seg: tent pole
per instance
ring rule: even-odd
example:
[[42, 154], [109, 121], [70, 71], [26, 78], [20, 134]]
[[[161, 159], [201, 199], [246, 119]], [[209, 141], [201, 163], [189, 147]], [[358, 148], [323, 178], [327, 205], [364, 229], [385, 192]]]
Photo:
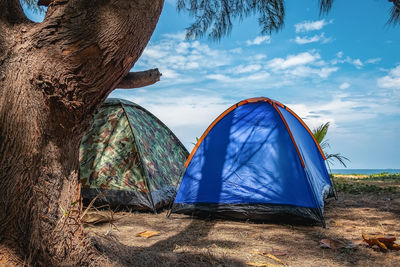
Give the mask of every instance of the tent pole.
[[324, 229], [326, 229], [326, 227], [327, 229], [325, 220], [322, 216], [322, 225]]
[[172, 212], [173, 205], [178, 191], [178, 188], [186, 172], [186, 168], [185, 170], [181, 176], [180, 180], [177, 183], [175, 187], [175, 191], [174, 196], [172, 199], [170, 206], [169, 204], [169, 209], [166, 215], [167, 218], [169, 218]]

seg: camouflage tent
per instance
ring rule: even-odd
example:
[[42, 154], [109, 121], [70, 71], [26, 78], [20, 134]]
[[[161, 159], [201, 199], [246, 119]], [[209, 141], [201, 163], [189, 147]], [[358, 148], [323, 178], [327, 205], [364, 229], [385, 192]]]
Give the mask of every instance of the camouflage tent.
[[84, 135], [80, 148], [80, 177], [82, 184], [82, 194], [84, 200], [89, 201], [99, 194], [98, 202], [131, 207], [142, 210], [155, 210], [169, 203], [175, 195], [176, 186], [180, 179], [185, 169], [184, 165], [188, 152], [175, 135], [159, 120], [149, 112], [137, 104], [125, 100], [112, 98], [106, 100], [94, 117], [91, 128]]

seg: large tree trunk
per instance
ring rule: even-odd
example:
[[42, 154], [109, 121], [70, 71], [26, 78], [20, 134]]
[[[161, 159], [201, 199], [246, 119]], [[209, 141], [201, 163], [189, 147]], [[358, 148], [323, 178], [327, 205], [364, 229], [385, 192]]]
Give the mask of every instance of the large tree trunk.
[[89, 242], [83, 233], [80, 221], [80, 190], [78, 176], [78, 150], [81, 137], [96, 109], [129, 71], [140, 56], [151, 36], [162, 9], [164, 0], [89, 0], [55, 0], [50, 4], [44, 21], [38, 24], [30, 22], [25, 18], [18, 0], [0, 0], [0, 98], [0, 252], [11, 251], [23, 261], [37, 265], [89, 264], [99, 260], [96, 252], [89, 247]]

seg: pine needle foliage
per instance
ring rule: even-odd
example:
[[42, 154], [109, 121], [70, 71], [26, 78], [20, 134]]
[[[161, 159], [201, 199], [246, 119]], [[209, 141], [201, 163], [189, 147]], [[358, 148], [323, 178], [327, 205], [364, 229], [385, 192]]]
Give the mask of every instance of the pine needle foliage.
[[215, 40], [219, 40], [223, 36], [228, 35], [232, 29], [232, 21], [237, 20], [241, 21], [246, 17], [257, 15], [262, 34], [269, 34], [273, 31], [277, 31], [283, 27], [285, 11], [283, 0], [177, 0], [177, 7], [178, 11], [186, 11], [196, 20], [187, 29], [187, 38], [197, 38], [202, 37], [207, 34], [210, 39]]
[[393, 2], [393, 6], [390, 10], [390, 18], [389, 18], [387, 23], [396, 26], [394, 25], [400, 24], [400, 0], [390, 0], [388, 1]]
[[[262, 35], [266, 35], [279, 30], [284, 26], [285, 8], [285, 0], [177, 0], [177, 7], [178, 11], [186, 11], [194, 18], [194, 22], [186, 29], [186, 38], [198, 38], [207, 35], [210, 40], [219, 40], [224, 36], [229, 35], [232, 29], [233, 21], [237, 20], [240, 22], [245, 18], [252, 16], [257, 16]], [[387, 23], [395, 25], [400, 23], [400, 0], [388, 0], [393, 3], [390, 13], [390, 17]], [[325, 15], [331, 10], [334, 0], [318, 0], [320, 11], [320, 15]]]
[[319, 0], [320, 10], [320, 15], [324, 15], [328, 13], [329, 13], [330, 10], [332, 6], [333, 2], [333, 0]]
[[[208, 35], [209, 39], [217, 41], [223, 37], [229, 35], [232, 29], [234, 20], [241, 22], [246, 18], [252, 16], [257, 16], [259, 25], [261, 29], [261, 34], [266, 35], [283, 28], [285, 15], [285, 0], [177, 0], [177, 7], [178, 11], [184, 11], [188, 12], [190, 16], [194, 18], [194, 22], [186, 29], [186, 36], [188, 39], [193, 38], [199, 38]], [[389, 11], [390, 15], [387, 23], [394, 25], [400, 24], [400, 0], [387, 0], [394, 4]], [[42, 13], [46, 10], [38, 5], [38, 0], [20, 0], [23, 5], [36, 12]], [[331, 10], [334, 0], [318, 0], [320, 11], [320, 15], [326, 15]]]

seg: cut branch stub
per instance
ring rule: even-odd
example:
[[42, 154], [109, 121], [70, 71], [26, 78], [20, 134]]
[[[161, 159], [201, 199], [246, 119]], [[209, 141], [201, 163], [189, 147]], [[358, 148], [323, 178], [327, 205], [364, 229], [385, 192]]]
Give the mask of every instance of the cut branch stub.
[[160, 77], [163, 75], [159, 72], [158, 68], [154, 69], [152, 69], [144, 71], [136, 72], [129, 72], [120, 82], [117, 86], [116, 88], [127, 89], [138, 88], [148, 86], [160, 81]]

